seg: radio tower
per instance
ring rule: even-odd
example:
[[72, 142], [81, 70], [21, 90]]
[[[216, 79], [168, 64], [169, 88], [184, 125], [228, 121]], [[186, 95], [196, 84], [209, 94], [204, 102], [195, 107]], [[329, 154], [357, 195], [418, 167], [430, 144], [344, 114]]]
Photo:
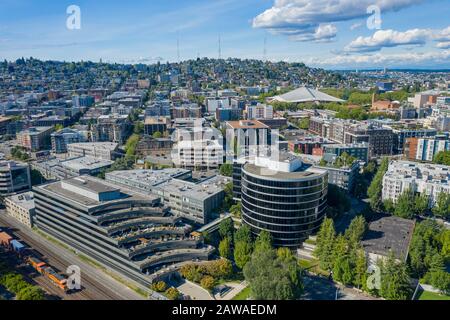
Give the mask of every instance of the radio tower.
[[182, 62], [180, 60], [180, 44], [179, 37], [179, 33], [177, 33], [177, 53], [178, 63]]
[[223, 59], [222, 58], [222, 54], [221, 39], [221, 35], [219, 34], [218, 44], [219, 46], [218, 51], [219, 49], [219, 60]]
[[264, 40], [263, 56], [263, 61], [266, 62], [267, 60], [267, 33], [265, 33]]

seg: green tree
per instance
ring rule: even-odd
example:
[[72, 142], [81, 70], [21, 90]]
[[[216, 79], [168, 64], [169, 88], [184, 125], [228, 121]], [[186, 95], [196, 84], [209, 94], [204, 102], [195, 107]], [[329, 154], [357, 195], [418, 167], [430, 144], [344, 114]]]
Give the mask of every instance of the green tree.
[[231, 259], [232, 255], [231, 244], [230, 239], [229, 237], [225, 237], [220, 243], [219, 246], [219, 250], [220, 256], [227, 259]]
[[230, 207], [230, 212], [233, 216], [237, 218], [241, 218], [242, 214], [242, 204], [243, 203], [239, 202], [237, 204]]
[[261, 231], [257, 238], [255, 242], [255, 251], [262, 251], [271, 250], [273, 247], [273, 240], [271, 234], [267, 231]]
[[179, 300], [181, 298], [181, 294], [177, 289], [172, 287], [173, 288], [169, 288], [165, 293], [166, 296], [171, 300]]
[[240, 242], [246, 242], [250, 244], [252, 244], [252, 235], [250, 227], [247, 225], [243, 225], [235, 232], [234, 237], [234, 239], [235, 243]]
[[424, 194], [420, 195], [416, 195], [415, 202], [415, 212], [417, 215], [421, 215], [425, 214], [428, 210], [429, 204], [429, 199], [428, 195]]
[[45, 295], [44, 293], [39, 287], [33, 286], [28, 285], [17, 293], [16, 298], [18, 300], [24, 300], [28, 301], [37, 300], [45, 300]]
[[402, 262], [397, 262], [393, 253], [391, 252], [387, 259], [379, 263], [381, 274], [381, 282], [380, 295], [384, 298], [390, 300], [407, 300], [411, 298], [412, 292], [411, 281], [408, 273], [406, 264]]
[[258, 300], [293, 300], [299, 298], [303, 290], [303, 286], [301, 278], [301, 270], [294, 259], [289, 260], [278, 257], [275, 250], [270, 249], [268, 250], [258, 250], [254, 252], [251, 259], [244, 268], [244, 274], [245, 278], [249, 284], [252, 293], [252, 297]]
[[222, 221], [219, 226], [219, 233], [222, 239], [227, 238], [229, 238], [230, 242], [232, 241], [234, 233], [234, 223], [232, 219], [230, 218], [229, 218]]
[[223, 176], [231, 177], [233, 173], [233, 165], [231, 164], [225, 163], [227, 164], [223, 164], [220, 168], [220, 174]]
[[355, 265], [354, 284], [357, 288], [367, 291], [367, 267], [368, 269], [366, 255], [363, 249], [359, 249], [358, 251], [357, 249], [357, 256]]
[[319, 232], [317, 236], [317, 245], [314, 254], [319, 260], [321, 268], [325, 270], [330, 270], [333, 268], [334, 256], [334, 243], [336, 236], [333, 219], [326, 218], [322, 224]]
[[444, 151], [437, 153], [434, 159], [434, 163], [442, 165], [445, 165], [450, 166], [450, 151]]
[[154, 139], [159, 139], [163, 137], [163, 134], [161, 132], [157, 131], [158, 132], [154, 132], [152, 136]]
[[367, 223], [364, 217], [362, 216], [357, 216], [357, 217], [353, 219], [345, 233], [345, 237], [353, 244], [357, 244], [361, 241], [362, 241], [364, 235], [367, 229]]
[[383, 209], [382, 197], [383, 181], [384, 176], [388, 169], [389, 165], [389, 158], [383, 158], [382, 162], [379, 168], [368, 189], [368, 195], [370, 199], [370, 203], [371, 207], [374, 211], [379, 212]]
[[394, 215], [398, 216], [399, 217], [407, 219], [413, 219], [416, 208], [415, 210], [415, 197], [414, 193], [410, 190], [408, 190], [399, 196], [399, 197], [395, 205]]
[[450, 194], [446, 194], [445, 192], [441, 192], [438, 196], [436, 203], [432, 210], [433, 214], [438, 217], [441, 217], [446, 219], [450, 218]]
[[167, 285], [164, 281], [160, 281], [158, 282], [153, 284], [151, 288], [153, 291], [160, 292], [165, 292], [167, 289]]
[[204, 276], [206, 277], [203, 277], [200, 283], [201, 286], [205, 289], [209, 291], [210, 291], [214, 288], [215, 284], [215, 279], [213, 277], [209, 276]]
[[237, 267], [241, 269], [243, 269], [248, 262], [250, 261], [252, 253], [252, 247], [250, 243], [245, 241], [237, 241], [236, 243], [235, 241], [234, 255], [234, 259]]

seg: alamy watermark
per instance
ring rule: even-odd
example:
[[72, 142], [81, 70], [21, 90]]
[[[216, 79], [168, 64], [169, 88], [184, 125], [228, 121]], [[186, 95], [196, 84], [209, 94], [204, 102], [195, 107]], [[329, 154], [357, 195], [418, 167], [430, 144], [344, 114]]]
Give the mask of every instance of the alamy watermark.
[[81, 9], [79, 6], [75, 5], [69, 5], [71, 6], [67, 7], [66, 13], [69, 15], [66, 21], [66, 26], [68, 30], [80, 30], [81, 28]]
[[367, 14], [371, 14], [371, 15], [367, 20], [367, 28], [370, 30], [380, 30], [382, 26], [381, 11], [380, 7], [376, 5], [372, 5], [367, 8]]
[[68, 290], [81, 290], [81, 270], [79, 266], [74, 265], [67, 267], [66, 274], [69, 275], [67, 279], [67, 286]]

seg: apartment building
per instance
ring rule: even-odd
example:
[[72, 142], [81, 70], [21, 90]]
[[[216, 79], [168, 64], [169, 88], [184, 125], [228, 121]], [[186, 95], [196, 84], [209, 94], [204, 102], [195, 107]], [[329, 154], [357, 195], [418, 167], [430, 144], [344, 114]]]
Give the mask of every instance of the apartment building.
[[443, 192], [449, 194], [450, 192], [450, 167], [446, 166], [430, 164], [425, 164], [407, 161], [392, 161], [383, 179], [383, 186], [382, 197], [383, 201], [391, 200], [395, 203], [402, 194], [409, 190], [416, 193], [425, 194], [430, 197], [429, 207], [431, 208], [436, 202], [440, 193]]
[[223, 137], [221, 132], [215, 128], [196, 127], [192, 128], [177, 129], [176, 133], [176, 143], [172, 151], [172, 161], [176, 166], [184, 168], [202, 170], [207, 170], [216, 169], [224, 163], [224, 150]]
[[67, 145], [74, 143], [87, 142], [89, 138], [85, 133], [78, 130], [73, 129], [69, 128], [66, 128], [51, 134], [52, 152], [59, 154], [63, 153], [67, 153]]
[[450, 142], [448, 134], [443, 135], [437, 135], [433, 138], [408, 138], [405, 144], [404, 155], [410, 160], [428, 161], [429, 162], [433, 161], [435, 156], [440, 152], [446, 151], [450, 151]]
[[36, 152], [51, 147], [51, 134], [55, 129], [52, 127], [32, 127], [17, 134], [17, 139], [19, 144], [23, 147], [32, 152]]

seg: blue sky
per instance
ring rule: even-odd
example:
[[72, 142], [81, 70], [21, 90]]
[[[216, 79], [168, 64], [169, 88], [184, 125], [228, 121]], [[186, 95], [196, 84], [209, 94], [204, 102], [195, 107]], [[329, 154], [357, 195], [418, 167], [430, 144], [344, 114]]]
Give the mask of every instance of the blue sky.
[[[109, 0], [84, 1], [75, 0], [0, 0], [0, 59], [15, 59], [22, 56], [56, 60], [75, 61], [84, 60], [122, 62], [134, 62], [177, 61], [177, 39], [179, 39], [181, 60], [198, 57], [218, 57], [218, 39], [220, 34], [222, 45], [222, 57], [233, 57], [262, 59], [264, 55], [264, 39], [267, 39], [267, 60], [303, 61], [309, 65], [327, 68], [414, 67], [450, 68], [450, 1], [444, 0], [234, 0], [134, 0], [127, 1]], [[78, 5], [81, 10], [81, 30], [69, 30], [66, 26], [67, 15], [66, 10], [69, 5]], [[381, 9], [381, 30], [370, 30], [365, 24], [368, 18], [367, 7], [374, 4]]]

